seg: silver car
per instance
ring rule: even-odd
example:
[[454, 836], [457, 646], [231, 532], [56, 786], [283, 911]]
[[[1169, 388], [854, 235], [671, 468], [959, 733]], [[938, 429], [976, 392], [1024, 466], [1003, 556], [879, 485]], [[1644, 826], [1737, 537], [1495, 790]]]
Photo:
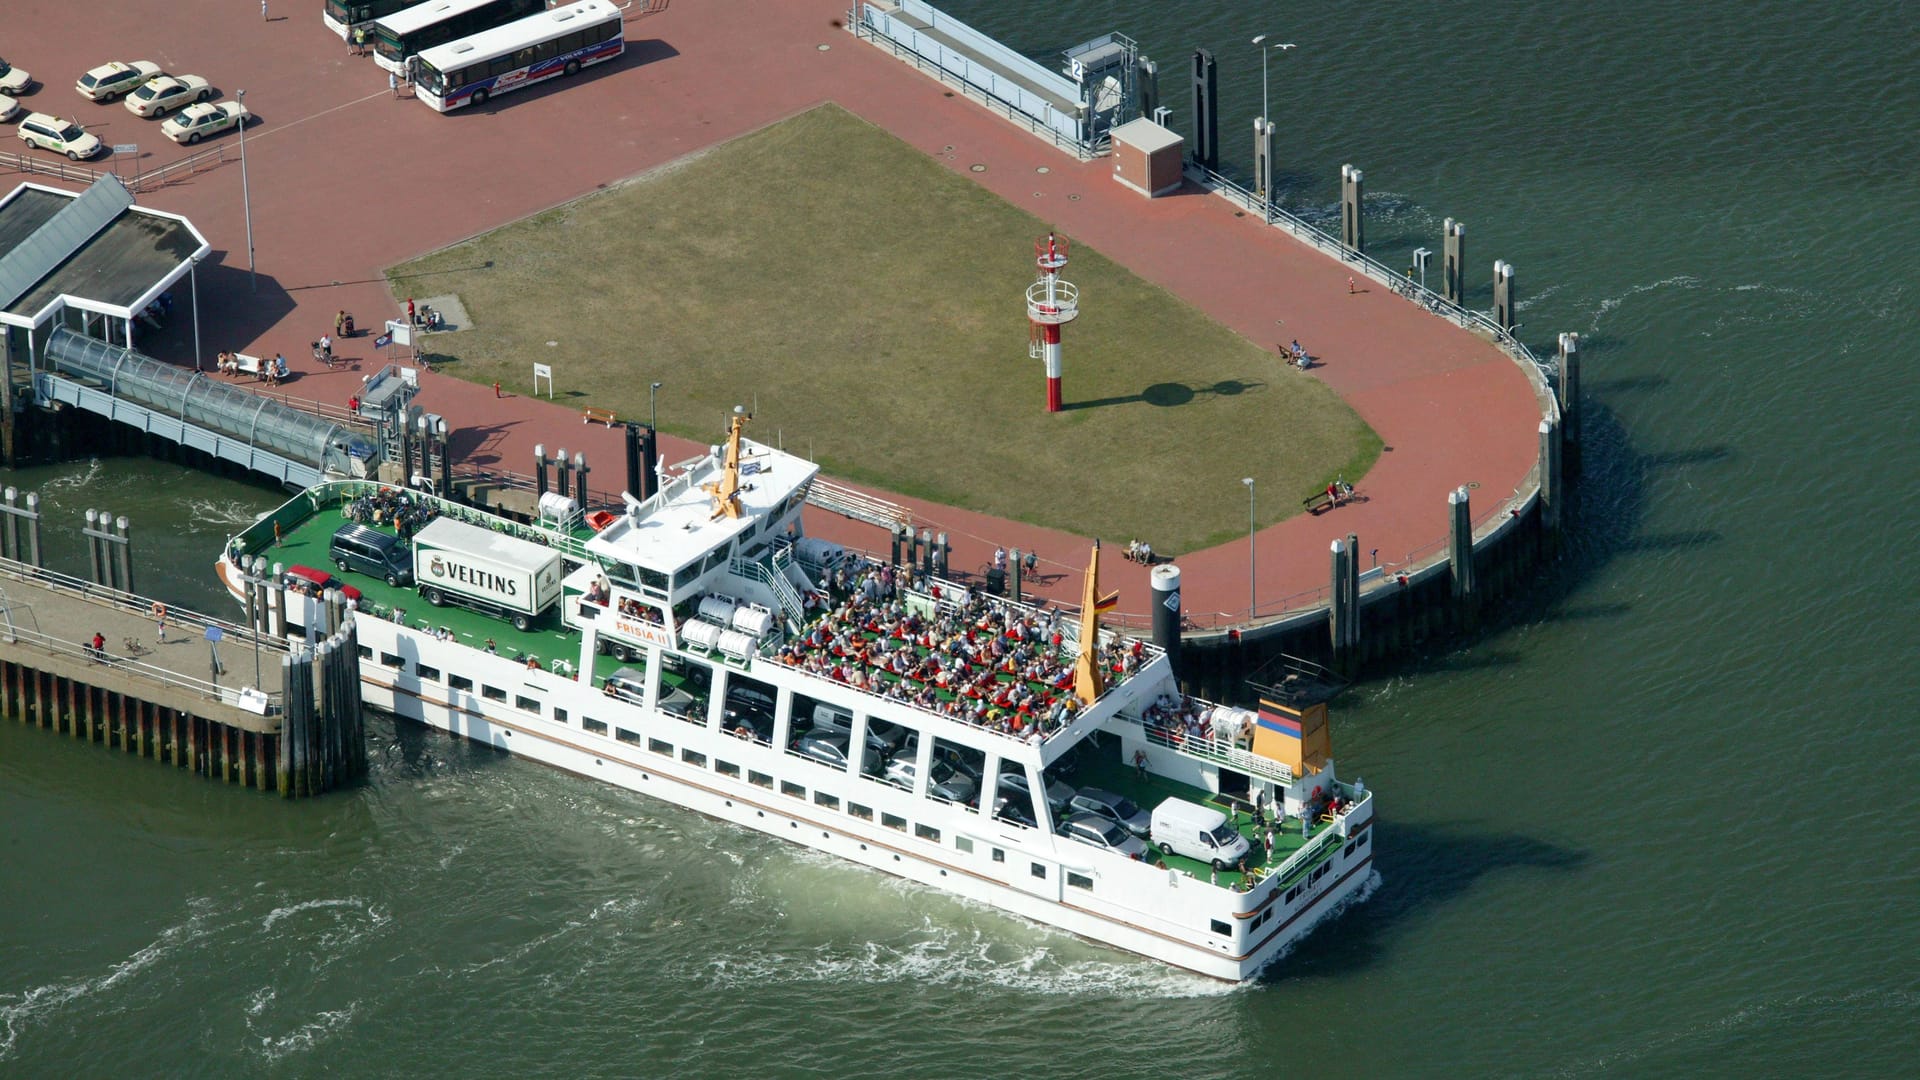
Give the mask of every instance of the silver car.
[[1096, 847], [1108, 849], [1136, 860], [1143, 860], [1148, 850], [1146, 843], [1117, 824], [1097, 814], [1082, 813], [1071, 816], [1060, 830], [1061, 834], [1071, 839]]
[[[1063, 810], [1075, 794], [1072, 788], [1060, 781], [1047, 778], [1043, 776], [1047, 802], [1057, 812]], [[1022, 771], [1003, 772], [999, 779], [1000, 790], [1017, 793], [1031, 797], [1026, 773]]]
[[1079, 791], [1068, 803], [1068, 810], [1074, 813], [1089, 813], [1103, 817], [1123, 827], [1136, 836], [1144, 838], [1150, 834], [1152, 815], [1125, 796], [1096, 788], [1087, 788]]
[[[931, 768], [928, 791], [930, 795], [953, 802], [968, 803], [977, 791], [972, 779], [941, 762], [935, 761]], [[914, 790], [917, 774], [917, 761], [897, 757], [887, 765], [884, 776], [887, 782], [908, 791]]]

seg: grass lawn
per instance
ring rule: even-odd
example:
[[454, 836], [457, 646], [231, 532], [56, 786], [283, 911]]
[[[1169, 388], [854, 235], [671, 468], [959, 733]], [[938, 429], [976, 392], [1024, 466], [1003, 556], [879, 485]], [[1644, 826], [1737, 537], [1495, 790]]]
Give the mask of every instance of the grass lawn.
[[1171, 295], [1076, 242], [1063, 277], [1080, 286], [1082, 316], [1064, 329], [1066, 412], [1045, 414], [1043, 363], [1029, 357], [1023, 290], [1034, 279], [1033, 244], [1049, 224], [946, 169], [887, 133], [829, 104], [642, 177], [388, 270], [397, 296], [458, 293], [477, 329], [430, 339], [455, 376], [528, 392], [532, 362], [552, 363], [560, 397], [644, 419], [650, 382], [659, 379], [661, 428], [693, 439], [718, 440], [733, 404], [758, 408], [753, 437], [817, 459], [828, 474], [939, 502], [1119, 542], [1138, 536], [1176, 554], [1243, 535], [1248, 523], [1241, 476], [1258, 479], [1263, 524], [1299, 512], [1300, 500], [1340, 473], [1356, 481], [1380, 452], [1380, 439], [1330, 390]]

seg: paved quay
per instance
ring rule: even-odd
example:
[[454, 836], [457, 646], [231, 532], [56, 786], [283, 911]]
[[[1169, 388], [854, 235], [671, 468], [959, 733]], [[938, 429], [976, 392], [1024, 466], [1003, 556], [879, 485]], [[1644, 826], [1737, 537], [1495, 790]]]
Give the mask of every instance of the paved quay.
[[[846, 13], [840, 0], [759, 0], [723, 5], [677, 4], [629, 22], [630, 54], [613, 68], [447, 116], [387, 93], [384, 74], [323, 29], [317, 8], [268, 24], [202, 8], [174, 9], [121, 1], [9, 9], [6, 37], [34, 44], [33, 55], [12, 56], [44, 83], [22, 105], [73, 114], [109, 143], [139, 141], [145, 168], [185, 155], [118, 106], [90, 106], [71, 96], [70, 77], [111, 55], [154, 59], [168, 69], [205, 74], [227, 97], [242, 86], [261, 122], [247, 134], [258, 284], [249, 283], [238, 167], [227, 165], [141, 197], [142, 203], [188, 215], [220, 250], [200, 277], [201, 351], [283, 352], [299, 371], [288, 392], [338, 406], [381, 361], [364, 335], [339, 348], [359, 370], [313, 371], [306, 346], [345, 307], [369, 327], [394, 309], [380, 270], [832, 100], [927, 152], [937, 162], [1028, 209], [1263, 346], [1298, 337], [1326, 362], [1306, 377], [1325, 379], [1373, 427], [1389, 448], [1358, 486], [1364, 500], [1317, 517], [1297, 516], [1258, 533], [1261, 615], [1311, 602], [1325, 586], [1328, 541], [1354, 531], [1384, 566], [1404, 563], [1445, 543], [1447, 491], [1476, 484], [1475, 517], [1488, 518], [1525, 480], [1535, 458], [1540, 407], [1523, 372], [1497, 348], [1377, 287], [1349, 295], [1349, 268], [1193, 189], [1150, 203], [1110, 180], [1111, 161], [1079, 162], [832, 24]], [[586, 452], [604, 479], [622, 458], [619, 433], [581, 425], [577, 410], [522, 398], [496, 399], [490, 388], [428, 374], [420, 402], [463, 429], [455, 445], [469, 464], [527, 471], [536, 442]], [[956, 570], [984, 568], [997, 545], [1039, 552], [1041, 595], [1074, 601], [1089, 539], [879, 492], [951, 537]], [[1180, 554], [1188, 614], [1214, 623], [1246, 614], [1248, 540]], [[1149, 600], [1144, 570], [1110, 556], [1102, 572], [1123, 591], [1119, 613], [1143, 613]], [[885, 547], [878, 529], [815, 513], [809, 530], [871, 550]], [[181, 318], [142, 346], [174, 362], [192, 362], [191, 327]], [[1221, 499], [1241, 501], [1240, 471], [1222, 462]], [[696, 443], [665, 439], [668, 461], [697, 452]], [[1022, 339], [1010, 301], [1010, 342]], [[671, 382], [670, 361], [652, 375]]]

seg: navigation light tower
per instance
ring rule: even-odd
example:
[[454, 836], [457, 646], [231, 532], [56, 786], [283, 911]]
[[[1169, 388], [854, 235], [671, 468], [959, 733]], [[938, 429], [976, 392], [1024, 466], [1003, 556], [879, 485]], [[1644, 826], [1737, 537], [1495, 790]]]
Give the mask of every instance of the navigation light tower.
[[1062, 410], [1061, 373], [1061, 326], [1077, 317], [1078, 287], [1058, 277], [1058, 272], [1068, 261], [1068, 242], [1051, 232], [1046, 237], [1035, 242], [1038, 277], [1025, 291], [1030, 323], [1030, 357], [1044, 358], [1047, 384], [1047, 412], [1057, 412]]

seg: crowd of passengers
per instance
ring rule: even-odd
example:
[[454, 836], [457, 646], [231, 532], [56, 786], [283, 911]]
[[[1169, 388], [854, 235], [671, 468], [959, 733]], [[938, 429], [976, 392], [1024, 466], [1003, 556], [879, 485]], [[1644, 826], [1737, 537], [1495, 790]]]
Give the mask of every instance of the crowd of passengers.
[[1222, 731], [1215, 721], [1218, 708], [1185, 695], [1162, 694], [1142, 712], [1142, 720], [1147, 729], [1165, 737], [1171, 745], [1179, 746], [1185, 740], [1205, 741], [1214, 739], [1242, 743], [1251, 738], [1251, 733], [1243, 728]]
[[439, 510], [435, 506], [400, 489], [384, 487], [375, 492], [361, 495], [348, 504], [346, 513], [351, 520], [359, 524], [390, 527], [403, 539], [410, 537], [437, 516]]
[[[778, 659], [785, 664], [894, 700], [899, 700], [974, 725], [1037, 742], [1068, 723], [1081, 705], [1073, 692], [1075, 645], [1063, 642], [1058, 616], [1007, 609], [976, 593], [959, 602], [944, 598], [939, 584], [928, 586], [937, 608], [930, 618], [909, 610], [901, 594], [914, 585], [910, 569], [870, 565], [832, 574], [825, 597], [807, 598], [824, 611], [801, 636], [781, 648]], [[1095, 660], [1117, 681], [1130, 675], [1144, 659], [1144, 648], [1136, 641], [1129, 647], [1098, 646]]]

